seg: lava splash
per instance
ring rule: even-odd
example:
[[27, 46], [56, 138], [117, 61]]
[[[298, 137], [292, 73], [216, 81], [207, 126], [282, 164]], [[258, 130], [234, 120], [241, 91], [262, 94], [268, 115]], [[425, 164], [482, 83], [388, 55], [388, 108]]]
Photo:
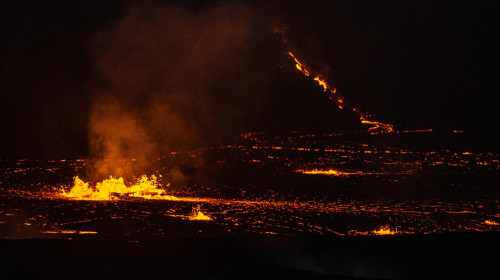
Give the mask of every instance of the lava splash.
[[90, 186], [90, 183], [84, 181], [77, 176], [74, 179], [74, 184], [71, 190], [67, 192], [63, 190], [61, 194], [64, 197], [79, 200], [114, 200], [122, 198], [137, 198], [150, 199], [173, 200], [178, 200], [178, 198], [171, 195], [167, 195], [165, 190], [158, 187], [158, 179], [155, 175], [149, 176], [143, 175], [135, 183], [129, 186], [125, 185], [123, 177], [115, 178], [111, 175], [109, 178], [97, 183], [95, 186]]

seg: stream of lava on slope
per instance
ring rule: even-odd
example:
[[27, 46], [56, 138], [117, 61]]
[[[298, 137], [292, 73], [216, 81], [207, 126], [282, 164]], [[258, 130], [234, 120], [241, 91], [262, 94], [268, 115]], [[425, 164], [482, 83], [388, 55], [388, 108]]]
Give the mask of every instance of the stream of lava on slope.
[[[335, 103], [339, 109], [349, 108], [351, 110], [357, 115], [361, 123], [369, 126], [368, 130], [372, 133], [385, 133], [394, 132], [393, 125], [386, 123], [379, 122], [375, 121], [369, 119], [368, 116], [355, 107], [346, 105], [343, 98], [338, 95], [336, 88], [329, 85], [324, 78], [320, 75], [314, 75], [313, 80], [319, 84], [322, 87], [324, 91], [329, 93], [329, 99], [335, 102]], [[296, 69], [305, 75], [305, 76], [310, 77], [312, 72], [306, 67], [304, 63], [300, 61], [292, 52], [288, 52], [288, 55], [294, 60]]]

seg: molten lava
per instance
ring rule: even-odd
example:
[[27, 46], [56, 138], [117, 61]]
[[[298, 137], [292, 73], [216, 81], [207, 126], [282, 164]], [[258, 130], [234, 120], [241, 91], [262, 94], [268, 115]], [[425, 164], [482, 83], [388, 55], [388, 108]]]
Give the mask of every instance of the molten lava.
[[[372, 133], [385, 133], [394, 132], [393, 125], [380, 122], [369, 120], [367, 116], [358, 109], [353, 106], [349, 107], [358, 117], [361, 123], [371, 126], [367, 129]], [[342, 98], [337, 94], [337, 90], [335, 87], [331, 87], [320, 75], [316, 75], [313, 79], [315, 81], [323, 88], [324, 92], [330, 92], [329, 99], [334, 101], [339, 109], [343, 109], [346, 107]], [[303, 63], [299, 61], [295, 55], [291, 52], [288, 52], [288, 55], [294, 59], [295, 63], [295, 67], [302, 73], [306, 76], [311, 76], [311, 71], [309, 71]]]
[[298, 173], [299, 173], [311, 175], [324, 175], [337, 176], [341, 176], [357, 174], [358, 173], [346, 172], [340, 171], [332, 169], [324, 170], [317, 169], [307, 170], [300, 169], [295, 171]]
[[158, 187], [157, 177], [153, 175], [150, 177], [143, 175], [136, 183], [129, 186], [126, 185], [122, 177], [118, 178], [110, 177], [98, 183], [93, 187], [79, 178], [78, 176], [74, 178], [74, 184], [71, 190], [68, 193], [63, 190], [62, 195], [65, 197], [80, 200], [112, 200], [125, 197], [149, 199], [178, 200], [175, 196], [167, 195], [165, 190]]
[[294, 60], [296, 64], [295, 67], [305, 75], [308, 76], [310, 76], [310, 74], [308, 70], [306, 70], [302, 63], [290, 52], [287, 53], [294, 59]]
[[377, 235], [393, 235], [397, 233], [397, 231], [393, 231], [388, 227], [390, 226], [387, 226], [383, 227], [378, 230], [374, 230], [373, 233]]
[[491, 226], [499, 226], [500, 224], [500, 223], [490, 220], [485, 220], [484, 223]]
[[195, 207], [197, 208], [193, 208], [193, 212], [191, 216], [189, 216], [189, 220], [195, 220], [208, 221], [212, 218], [206, 215], [202, 212], [201, 213], [200, 207]]

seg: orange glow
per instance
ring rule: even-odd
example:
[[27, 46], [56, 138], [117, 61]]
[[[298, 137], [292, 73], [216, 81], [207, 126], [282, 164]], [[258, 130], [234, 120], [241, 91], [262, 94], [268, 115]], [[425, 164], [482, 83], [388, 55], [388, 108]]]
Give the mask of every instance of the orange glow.
[[94, 231], [88, 231], [70, 230], [54, 230], [50, 231], [42, 231], [42, 233], [47, 234], [78, 234], [82, 235], [87, 234], [98, 234], [98, 232]]
[[191, 216], [189, 216], [189, 220], [207, 221], [212, 220], [212, 218], [208, 216], [201, 212], [199, 207], [195, 207], [197, 208], [193, 208], [193, 212]]
[[376, 230], [368, 231], [363, 231], [353, 230], [349, 231], [348, 235], [356, 236], [363, 235], [394, 235], [409, 234], [413, 234], [413, 232], [407, 232], [403, 231], [393, 230], [387, 225], [385, 225]]
[[500, 223], [493, 221], [489, 220], [485, 220], [484, 223], [488, 225], [495, 226], [499, 226], [500, 224]]
[[374, 230], [373, 233], [377, 235], [392, 235], [397, 234], [397, 229], [396, 231], [392, 231], [389, 227], [390, 226], [385, 226], [377, 230]]
[[299, 64], [296, 64], [296, 68], [300, 71], [302, 72], [307, 76], [311, 75], [310, 74], [306, 69], [302, 68], [303, 67]]
[[[320, 169], [313, 169], [309, 170], [301, 169], [297, 169], [299, 170], [295, 170], [295, 172], [310, 175], [320, 175], [335, 176], [339, 177], [346, 176], [358, 175], [356, 176], [375, 175], [385, 175], [390, 173], [387, 172], [374, 172], [358, 171], [348, 172], [331, 169], [322, 170]], [[410, 174], [414, 171], [408, 170], [407, 171], [397, 172], [392, 172], [391, 174], [397, 174], [401, 175], [406, 174]], [[365, 153], [371, 153], [371, 151], [365, 151]]]
[[[394, 132], [393, 125], [369, 120], [366, 115], [362, 113], [359, 109], [353, 107], [349, 107], [352, 111], [356, 113], [361, 123], [371, 126], [367, 129], [373, 134], [380, 133], [387, 133]], [[312, 79], [315, 81], [323, 88], [324, 92], [330, 92], [329, 98], [334, 101], [339, 109], [344, 109], [345, 107], [343, 98], [339, 97], [337, 94], [337, 89], [330, 86], [321, 76], [317, 75]], [[311, 76], [310, 71], [306, 69], [305, 65], [297, 59], [295, 55], [291, 52], [288, 52], [288, 55], [294, 59], [296, 68], [306, 76]]]
[[306, 76], [310, 76], [310, 75], [309, 71], [305, 69], [300, 61], [290, 52], [287, 53], [294, 59], [294, 60], [296, 64], [295, 67]]
[[356, 108], [352, 108], [352, 109], [358, 116], [361, 122], [361, 123], [366, 124], [372, 126], [368, 128], [369, 131], [378, 132], [378, 131], [384, 133], [394, 132], [393, 125], [380, 122], [372, 121], [368, 120], [364, 114]]
[[320, 77], [316, 77], [315, 76], [314, 81], [317, 81], [319, 85], [323, 87], [325, 92], [326, 90], [327, 92], [328, 86], [325, 81], [319, 78]]
[[97, 183], [95, 187], [88, 186], [89, 184], [80, 179], [78, 176], [74, 178], [74, 184], [72, 189], [68, 192], [62, 191], [62, 196], [78, 200], [113, 200], [123, 196], [127, 197], [148, 199], [179, 200], [175, 196], [167, 195], [165, 189], [159, 189], [156, 176], [153, 175], [150, 177], [143, 175], [136, 183], [130, 186], [125, 185], [123, 178], [115, 178], [111, 176], [101, 182]]
[[315, 169], [311, 169], [313, 170], [296, 170], [296, 172], [304, 174], [318, 175], [322, 175], [339, 176], [357, 174], [355, 173], [344, 172], [340, 171], [331, 169], [325, 170]]

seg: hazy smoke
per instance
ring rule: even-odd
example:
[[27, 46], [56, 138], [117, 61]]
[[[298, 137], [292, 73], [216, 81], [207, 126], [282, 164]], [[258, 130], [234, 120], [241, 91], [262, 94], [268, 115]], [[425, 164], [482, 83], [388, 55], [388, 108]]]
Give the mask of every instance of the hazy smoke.
[[93, 59], [93, 72], [90, 90], [93, 98], [90, 121], [90, 152], [96, 163], [96, 176], [126, 176], [133, 172], [122, 163], [123, 159], [135, 158], [139, 168], [146, 168], [151, 160], [166, 152], [190, 147], [229, 136], [259, 121], [259, 109], [264, 100], [270, 74], [256, 62], [267, 58], [255, 56], [255, 50], [262, 51], [260, 44], [263, 32], [255, 18], [251, 7], [241, 3], [225, 3], [201, 10], [191, 11], [172, 6], [159, 6], [155, 4], [132, 5], [123, 17], [98, 34], [89, 48]]

